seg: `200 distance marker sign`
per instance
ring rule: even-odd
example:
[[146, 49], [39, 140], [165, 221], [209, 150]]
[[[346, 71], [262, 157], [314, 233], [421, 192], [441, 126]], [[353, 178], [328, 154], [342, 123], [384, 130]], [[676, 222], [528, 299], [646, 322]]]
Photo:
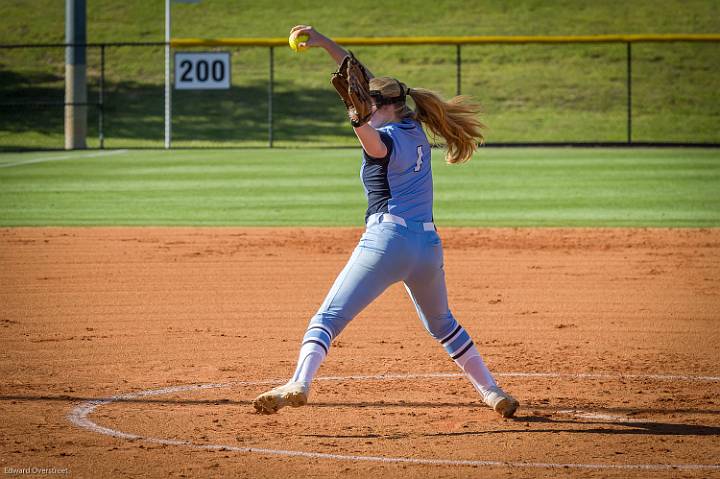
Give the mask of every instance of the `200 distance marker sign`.
[[175, 63], [175, 70], [174, 81], [175, 89], [229, 89], [231, 72], [230, 63], [230, 52], [176, 52], [174, 57]]

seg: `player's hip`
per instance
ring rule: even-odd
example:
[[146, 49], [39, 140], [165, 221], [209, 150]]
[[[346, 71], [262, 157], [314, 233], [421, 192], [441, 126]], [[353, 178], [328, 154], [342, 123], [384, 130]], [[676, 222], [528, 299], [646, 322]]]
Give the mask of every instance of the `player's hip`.
[[437, 264], [442, 262], [442, 244], [433, 222], [417, 222], [407, 221], [400, 217], [385, 213], [370, 216], [367, 227], [357, 247], [374, 252], [381, 256], [376, 260], [394, 262], [399, 260], [410, 266], [417, 264]]

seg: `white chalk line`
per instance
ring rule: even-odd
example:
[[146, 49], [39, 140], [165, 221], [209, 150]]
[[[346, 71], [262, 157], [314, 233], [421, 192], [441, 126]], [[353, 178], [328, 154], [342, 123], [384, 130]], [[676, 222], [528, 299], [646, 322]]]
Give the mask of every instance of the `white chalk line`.
[[598, 413], [572, 409], [574, 410], [560, 410], [556, 411], [556, 414], [568, 415], [583, 419], [609, 421], [625, 423], [647, 423], [648, 419], [637, 419], [616, 415]]
[[[600, 373], [569, 373], [547, 372], [502, 372], [492, 374], [499, 377], [542, 378], [566, 378], [584, 380], [602, 379], [609, 380], [637, 380], [644, 379], [661, 381], [717, 382], [720, 382], [720, 376], [665, 375], [657, 374], [622, 374]], [[320, 381], [347, 380], [396, 380], [446, 378], [464, 378], [464, 373], [423, 373], [421, 374], [391, 374], [366, 376], [358, 375], [339, 377], [324, 377], [315, 379]]]
[[127, 153], [128, 150], [114, 150], [110, 151], [104, 151], [82, 155], [78, 154], [73, 154], [50, 157], [42, 157], [8, 163], [0, 163], [0, 168], [7, 168], [17, 166], [40, 163], [53, 161], [76, 160], [82, 159], [116, 155], [118, 154]]
[[[215, 450], [278, 456], [360, 462], [396, 463], [427, 465], [561, 469], [621, 470], [648, 470], [655, 471], [678, 470], [695, 470], [708, 471], [720, 470], [720, 464], [623, 464], [515, 462], [510, 461], [412, 458], [404, 457], [347, 455], [305, 451], [262, 448], [242, 447], [218, 444], [197, 444], [187, 440], [159, 438], [128, 433], [99, 425], [88, 418], [98, 407], [115, 402], [182, 392], [238, 386], [269, 385], [283, 382], [275, 380], [241, 381], [176, 386], [117, 395], [107, 398], [83, 402], [71, 410], [67, 417], [72, 424], [96, 433], [127, 440], [139, 440], [155, 444], [188, 447], [200, 450]], [[576, 377], [582, 379], [617, 379], [621, 378], [666, 380], [670, 378], [691, 381], [719, 381], [720, 377], [709, 376], [641, 375], [583, 374], [547, 373], [498, 373], [497, 376], [541, 377]], [[456, 378], [464, 375], [455, 373], [428, 373], [424, 374], [408, 374], [344, 376], [318, 377], [315, 381], [352, 381], [363, 380], [386, 381], [425, 379]], [[621, 420], [625, 422], [634, 422], [634, 420], [618, 416], [590, 413], [574, 410], [562, 410], [560, 414], [569, 414], [588, 419]]]

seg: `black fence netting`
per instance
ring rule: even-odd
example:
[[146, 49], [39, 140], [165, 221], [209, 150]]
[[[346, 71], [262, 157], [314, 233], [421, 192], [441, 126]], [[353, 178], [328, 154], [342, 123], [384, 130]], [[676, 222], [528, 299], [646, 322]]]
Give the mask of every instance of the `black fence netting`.
[[[395, 76], [410, 86], [434, 89], [448, 99], [457, 94], [470, 95], [482, 106], [487, 144], [637, 144], [660, 143], [706, 145], [720, 145], [717, 123], [720, 118], [720, 43], [707, 42], [637, 43], [545, 44], [402, 45], [360, 46], [351, 49], [378, 75]], [[260, 46], [175, 48], [171, 52], [230, 52], [230, 88], [214, 90], [171, 90], [171, 138], [173, 147], [350, 146], [354, 141], [340, 101], [328, 81], [335, 64], [319, 51], [296, 55], [289, 48]], [[87, 147], [92, 148], [162, 148], [165, 144], [165, 44], [87, 44], [87, 102], [83, 106], [87, 108]], [[0, 46], [0, 150], [64, 148], [65, 76], [65, 44], [51, 45]]]

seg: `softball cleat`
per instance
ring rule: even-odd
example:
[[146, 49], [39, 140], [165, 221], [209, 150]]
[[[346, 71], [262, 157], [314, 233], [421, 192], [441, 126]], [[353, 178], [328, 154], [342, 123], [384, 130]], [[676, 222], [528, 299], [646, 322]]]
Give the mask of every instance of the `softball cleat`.
[[519, 406], [519, 402], [511, 396], [498, 387], [492, 387], [484, 396], [484, 402], [504, 418], [508, 418], [512, 417]]
[[266, 414], [271, 414], [275, 413], [280, 409], [286, 406], [298, 407], [306, 405], [309, 392], [309, 387], [299, 382], [291, 382], [275, 388], [258, 396], [253, 402], [255, 408], [257, 413]]

